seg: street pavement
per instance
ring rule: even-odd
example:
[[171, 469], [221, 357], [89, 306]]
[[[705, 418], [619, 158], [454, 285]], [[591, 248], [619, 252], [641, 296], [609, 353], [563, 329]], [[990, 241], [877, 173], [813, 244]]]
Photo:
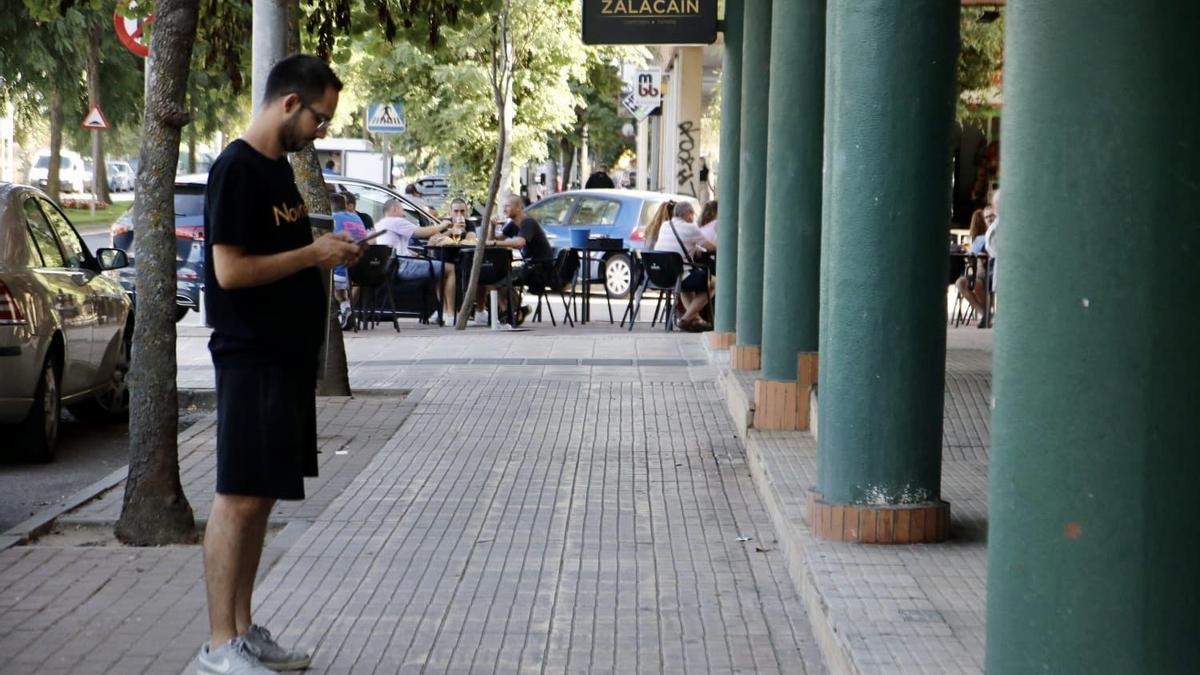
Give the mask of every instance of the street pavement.
[[[310, 500], [277, 509], [258, 587], [256, 617], [285, 641], [316, 648], [314, 670], [328, 673], [823, 672], [813, 633], [719, 390], [718, 373], [697, 336], [638, 328], [633, 334], [600, 324], [582, 330], [535, 326], [528, 332], [454, 331], [405, 324], [399, 334], [386, 327], [345, 337], [355, 398], [320, 400], [321, 477], [309, 483]], [[59, 519], [54, 535], [0, 552], [0, 671], [16, 673], [182, 673], [207, 633], [199, 547], [127, 548], [103, 535], [118, 512], [121, 486]], [[205, 417], [180, 435], [181, 473], [186, 494], [202, 520], [212, 490], [213, 420]], [[204, 389], [213, 383], [202, 326], [182, 325], [178, 345], [180, 387]]]

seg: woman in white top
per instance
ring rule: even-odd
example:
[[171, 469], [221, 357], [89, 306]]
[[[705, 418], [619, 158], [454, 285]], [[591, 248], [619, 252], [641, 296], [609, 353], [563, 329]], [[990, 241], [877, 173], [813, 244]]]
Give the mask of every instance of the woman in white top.
[[[716, 251], [716, 244], [706, 239], [695, 221], [695, 208], [690, 202], [682, 201], [675, 205], [672, 219], [663, 225], [654, 246], [654, 252], [678, 252], [686, 262], [705, 252]], [[696, 266], [691, 266], [681, 283], [681, 300], [685, 311], [679, 318], [679, 324], [683, 329], [695, 332], [711, 329], [711, 324], [701, 318], [700, 314], [707, 305], [712, 288], [711, 279], [706, 269]]]
[[704, 237], [715, 244], [717, 242], [718, 218], [718, 204], [717, 200], [710, 200], [702, 207], [700, 218], [700, 229]]

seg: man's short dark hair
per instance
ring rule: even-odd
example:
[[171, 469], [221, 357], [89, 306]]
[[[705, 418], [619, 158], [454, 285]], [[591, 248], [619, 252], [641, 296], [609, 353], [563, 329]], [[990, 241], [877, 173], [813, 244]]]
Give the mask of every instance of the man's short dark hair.
[[333, 212], [341, 212], [347, 210], [346, 199], [344, 194], [336, 192], [330, 194], [330, 201]]
[[347, 205], [352, 204], [357, 204], [358, 199], [356, 194], [351, 192], [344, 192], [344, 196], [347, 203]]
[[295, 54], [280, 61], [273, 66], [268, 76], [264, 94], [264, 101], [269, 102], [292, 93], [296, 93], [305, 104], [321, 99], [325, 94], [326, 89], [331, 88], [340, 93], [344, 85], [326, 62], [318, 57], [304, 54]]

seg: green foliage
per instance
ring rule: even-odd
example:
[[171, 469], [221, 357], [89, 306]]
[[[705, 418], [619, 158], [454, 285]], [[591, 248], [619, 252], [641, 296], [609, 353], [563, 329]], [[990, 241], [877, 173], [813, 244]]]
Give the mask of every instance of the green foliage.
[[[361, 100], [403, 100], [409, 131], [395, 138], [392, 145], [405, 153], [411, 171], [429, 168], [437, 159], [445, 159], [458, 189], [477, 198], [482, 195], [490, 173], [498, 138], [499, 122], [489, 76], [491, 58], [490, 39], [493, 22], [490, 16], [460, 17], [459, 26], [442, 28], [439, 47], [402, 40], [390, 45], [381, 33], [367, 33], [353, 43], [353, 49], [367, 55], [344, 68]], [[579, 8], [574, 0], [513, 0], [514, 87], [515, 119], [511, 141], [513, 167], [545, 158], [547, 135], [568, 129], [581, 99], [571, 90], [570, 81], [586, 77], [585, 54], [578, 40]]]
[[[1004, 19], [1003, 10], [980, 11], [964, 7], [960, 20], [961, 46], [958, 63], [958, 83], [960, 95], [958, 101], [958, 118], [963, 121], [976, 120], [997, 114], [991, 103], [999, 98], [999, 92], [992, 80], [1001, 72], [1003, 65]], [[995, 19], [985, 23], [979, 19], [996, 14]]]
[[[100, 25], [100, 56], [101, 108], [111, 128], [105, 132], [106, 155], [110, 157], [136, 153], [138, 143], [123, 147], [114, 147], [113, 136], [116, 129], [140, 129], [142, 113], [144, 60], [129, 52], [118, 40], [112, 27], [112, 13], [102, 8], [88, 11], [83, 20], [89, 25]], [[81, 76], [79, 86], [72, 90], [63, 89], [64, 131], [64, 144], [89, 156], [91, 152], [90, 131], [80, 128], [80, 123], [90, 110], [86, 82]], [[77, 37], [80, 63], [83, 63], [86, 44]]]
[[576, 110], [576, 119], [570, 130], [563, 136], [573, 145], [581, 145], [584, 125], [588, 128], [589, 150], [594, 163], [604, 163], [612, 167], [622, 152], [635, 146], [635, 141], [621, 134], [624, 124], [634, 122], [633, 117], [620, 117], [619, 112], [619, 100], [623, 83], [615, 64], [624, 53], [619, 49], [602, 48], [588, 48], [585, 78], [571, 82], [571, 89], [583, 103]]
[[500, 6], [499, 0], [364, 0], [362, 5], [346, 0], [301, 0], [306, 50], [336, 63], [346, 64], [350, 58], [345, 52], [335, 53], [339, 35], [349, 38], [358, 38], [366, 30], [377, 32], [382, 29], [383, 42], [392, 43], [398, 39], [435, 50], [443, 45], [442, 30], [456, 26], [460, 21], [495, 14]]
[[0, 105], [10, 104], [14, 107], [18, 130], [38, 126], [36, 120], [46, 117], [44, 111], [52, 84], [62, 86], [66, 92], [83, 86], [83, 42], [79, 39], [85, 29], [85, 13], [73, 8], [60, 17], [52, 12], [50, 1], [25, 3], [21, 0], [0, 0], [0, 7], [5, 18], [0, 25]]

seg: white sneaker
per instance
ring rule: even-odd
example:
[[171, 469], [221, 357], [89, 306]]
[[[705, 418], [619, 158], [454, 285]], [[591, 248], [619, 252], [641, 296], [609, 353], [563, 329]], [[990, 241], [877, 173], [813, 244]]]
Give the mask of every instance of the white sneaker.
[[237, 637], [211, 651], [207, 643], [203, 645], [197, 658], [199, 675], [273, 675], [274, 671], [267, 668], [259, 661], [257, 649], [241, 637]]
[[475, 313], [475, 317], [473, 321], [475, 325], [486, 326], [490, 324], [488, 311], [478, 311]]
[[244, 637], [247, 642], [257, 650], [259, 661], [266, 667], [274, 671], [282, 671], [307, 669], [311, 662], [311, 655], [301, 650], [284, 648], [275, 641], [268, 630], [258, 625], [251, 625]]

